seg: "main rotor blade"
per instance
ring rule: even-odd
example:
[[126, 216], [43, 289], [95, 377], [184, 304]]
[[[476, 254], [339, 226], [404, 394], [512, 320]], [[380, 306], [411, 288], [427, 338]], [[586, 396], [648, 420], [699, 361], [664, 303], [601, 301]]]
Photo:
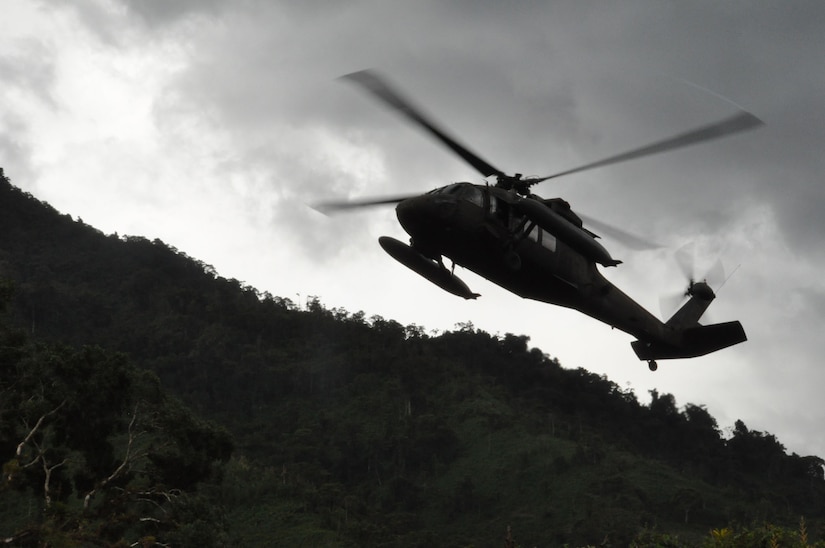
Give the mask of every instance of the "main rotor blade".
[[312, 204], [312, 208], [324, 214], [329, 214], [352, 209], [382, 205], [396, 204], [407, 199], [419, 195], [417, 194], [371, 199], [343, 201], [323, 202]]
[[340, 77], [354, 82], [375, 96], [386, 104], [395, 109], [426, 130], [452, 150], [473, 167], [486, 177], [494, 175], [504, 175], [502, 172], [459, 143], [422, 114], [419, 108], [413, 106], [412, 102], [404, 97], [401, 93], [392, 88], [388, 82], [373, 71], [363, 70]]
[[764, 124], [759, 118], [746, 111], [741, 111], [740, 113], [715, 123], [636, 149], [595, 162], [531, 181], [531, 184], [591, 169], [663, 152], [696, 144], [758, 127]]
[[601, 234], [609, 237], [619, 242], [630, 249], [637, 250], [649, 250], [661, 248], [662, 245], [648, 240], [588, 216], [582, 214], [577, 211], [576, 214], [582, 219], [583, 223]]

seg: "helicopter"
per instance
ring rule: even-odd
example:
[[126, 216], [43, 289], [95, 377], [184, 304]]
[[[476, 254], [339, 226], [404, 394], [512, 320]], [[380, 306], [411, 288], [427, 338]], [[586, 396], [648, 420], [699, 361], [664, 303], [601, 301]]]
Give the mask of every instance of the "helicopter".
[[[658, 319], [604, 277], [597, 266], [608, 268], [622, 264], [600, 243], [597, 231], [638, 250], [659, 246], [617, 228], [574, 212], [569, 203], [560, 197], [545, 199], [531, 192], [533, 186], [558, 177], [684, 147], [759, 127], [764, 122], [745, 110], [722, 120], [618, 155], [543, 177], [525, 177], [518, 173], [508, 175], [465, 147], [438, 125], [375, 70], [363, 70], [340, 77], [361, 88], [420, 127], [486, 178], [496, 178], [494, 183], [455, 182], [426, 193], [370, 199], [317, 203], [314, 207], [324, 213], [381, 205], [395, 205], [397, 219], [410, 238], [410, 245], [388, 236], [381, 236], [378, 243], [390, 256], [447, 292], [468, 300], [479, 297], [454, 273], [457, 264], [521, 297], [573, 309], [637, 338], [630, 345], [639, 359], [647, 362], [650, 371], [657, 371], [657, 360], [699, 357], [748, 340], [740, 321], [703, 325], [698, 322], [716, 296], [707, 281], [691, 279], [683, 295], [689, 299], [665, 322]], [[449, 269], [444, 263], [444, 257], [453, 262]]]

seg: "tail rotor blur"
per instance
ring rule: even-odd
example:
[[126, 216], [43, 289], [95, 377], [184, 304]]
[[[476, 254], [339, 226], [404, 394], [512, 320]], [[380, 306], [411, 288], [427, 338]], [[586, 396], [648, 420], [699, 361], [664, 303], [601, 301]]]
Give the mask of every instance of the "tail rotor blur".
[[678, 249], [674, 254], [675, 261], [687, 282], [686, 289], [660, 296], [660, 306], [663, 318], [669, 317], [689, 298], [695, 294], [695, 290], [701, 287], [703, 292], [709, 289], [719, 290], [727, 280], [721, 258], [717, 259], [701, 278], [695, 275], [695, 244], [691, 242]]

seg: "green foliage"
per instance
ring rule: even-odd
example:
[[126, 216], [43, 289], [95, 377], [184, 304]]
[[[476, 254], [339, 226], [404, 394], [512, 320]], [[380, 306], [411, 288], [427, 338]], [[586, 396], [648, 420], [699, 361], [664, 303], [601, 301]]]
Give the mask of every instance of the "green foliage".
[[212, 478], [215, 465], [228, 459], [232, 448], [226, 431], [196, 419], [180, 403], [161, 392], [157, 376], [131, 366], [125, 356], [93, 347], [76, 348], [30, 341], [0, 321], [0, 458], [3, 464], [0, 486], [2, 536], [20, 545], [79, 546], [87, 543], [114, 544], [153, 537], [191, 545], [187, 539], [196, 539], [199, 546], [215, 545], [224, 530], [211, 502], [193, 492], [196, 485]]
[[633, 548], [689, 548], [695, 546], [701, 546], [705, 548], [762, 548], [773, 547], [796, 548], [818, 548], [825, 547], [825, 541], [810, 542], [807, 525], [805, 519], [801, 517], [796, 528], [776, 526], [768, 523], [749, 527], [726, 527], [713, 529], [699, 542], [684, 542], [677, 536], [662, 533], [646, 528], [638, 533], [629, 545]]

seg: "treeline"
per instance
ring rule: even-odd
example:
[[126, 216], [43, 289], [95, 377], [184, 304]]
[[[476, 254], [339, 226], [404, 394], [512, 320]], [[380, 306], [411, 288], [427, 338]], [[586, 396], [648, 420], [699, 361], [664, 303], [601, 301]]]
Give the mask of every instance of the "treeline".
[[[208, 494], [209, 508], [224, 508], [228, 537], [236, 544], [443, 545], [501, 545], [508, 524], [519, 541], [531, 544], [600, 543], [606, 538], [620, 546], [649, 531], [664, 531], [700, 542], [710, 529], [770, 520], [794, 528], [804, 514], [811, 540], [821, 533], [825, 494], [822, 458], [789, 454], [773, 435], [753, 430], [738, 422], [728, 440], [703, 405], [678, 405], [672, 395], [652, 392], [648, 404], [604, 377], [580, 369], [568, 370], [519, 335], [492, 336], [467, 324], [434, 336], [421, 327], [326, 307], [315, 297], [303, 309], [288, 299], [260, 293], [241, 282], [222, 278], [211, 268], [158, 241], [104, 234], [47, 206], [5, 182], [0, 182], [0, 276], [14, 281], [10, 320], [39, 344], [97, 345], [127, 354], [133, 363], [151, 372], [198, 413], [224, 425], [234, 438], [234, 457], [220, 468], [225, 479]], [[89, 408], [89, 416], [111, 416], [111, 438], [120, 440], [89, 476], [99, 482], [123, 454], [137, 398], [122, 396], [123, 404]], [[24, 429], [64, 400], [56, 396], [10, 433], [1, 458], [13, 455]], [[228, 458], [228, 441], [193, 418], [220, 443], [199, 445], [198, 436], [185, 439], [217, 461]], [[135, 380], [149, 375], [132, 368], [125, 386], [144, 386]], [[207, 481], [207, 467], [191, 465], [197, 481]], [[75, 382], [77, 391], [95, 386], [94, 375], [84, 373], [89, 382]], [[71, 487], [74, 498], [95, 482], [91, 480]]]

